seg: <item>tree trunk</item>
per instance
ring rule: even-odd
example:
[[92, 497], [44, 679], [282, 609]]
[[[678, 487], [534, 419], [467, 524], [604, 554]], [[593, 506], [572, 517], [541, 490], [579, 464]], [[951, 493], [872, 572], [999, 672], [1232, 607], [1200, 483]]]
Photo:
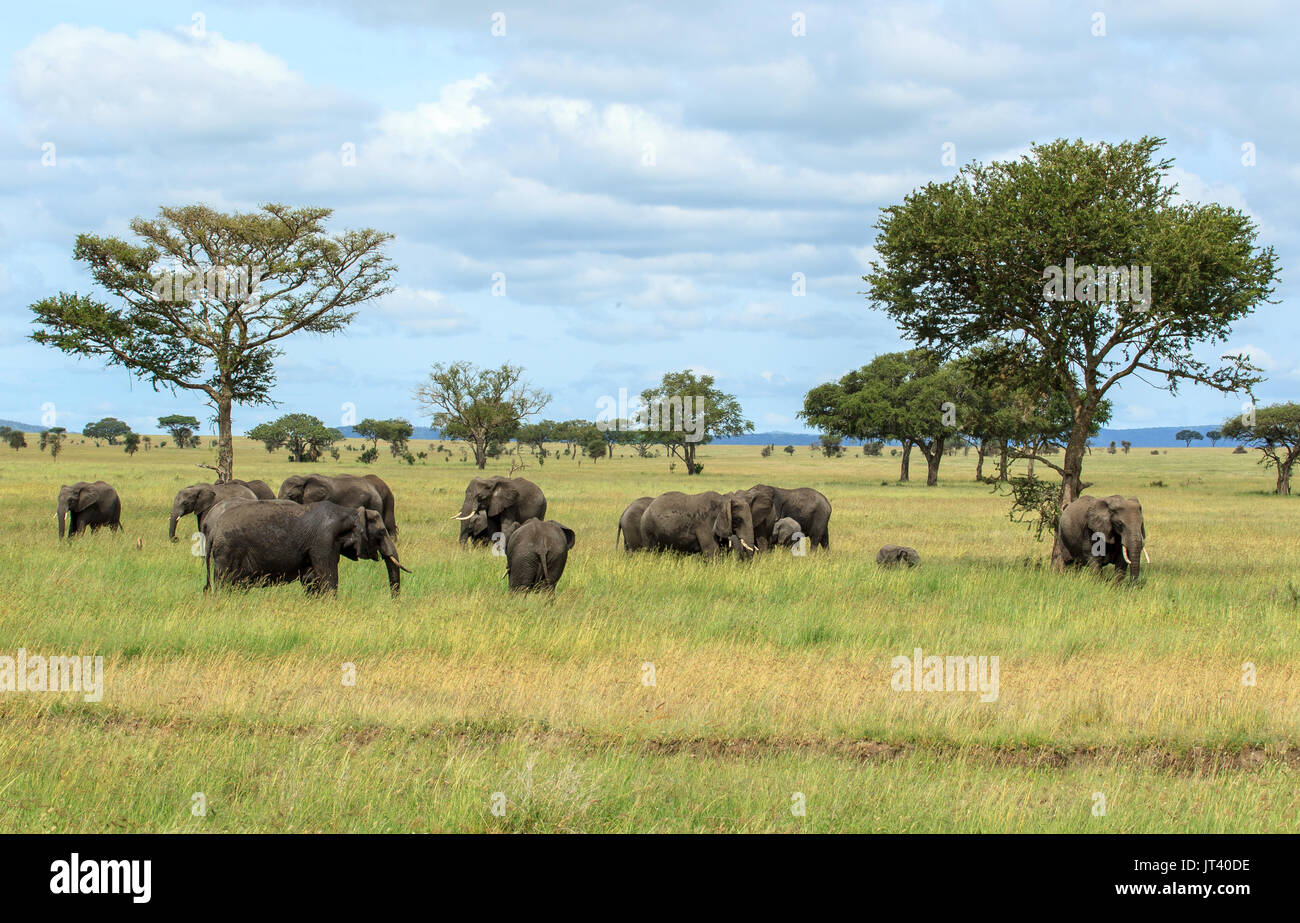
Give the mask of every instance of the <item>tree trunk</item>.
[[1062, 509], [1071, 502], [1079, 497], [1082, 492], [1081, 474], [1087, 434], [1092, 422], [1092, 414], [1081, 411], [1075, 422], [1074, 428], [1065, 449], [1065, 455], [1062, 464], [1063, 472], [1060, 499], [1060, 505]]
[[692, 443], [685, 443], [683, 447], [683, 456], [686, 466], [688, 476], [696, 474], [695, 467], [695, 445]]
[[218, 437], [217, 483], [225, 483], [231, 480], [233, 476], [232, 396], [229, 389], [223, 387], [217, 399]]
[[986, 449], [986, 445], [984, 440], [980, 440], [977, 450], [977, 467], [975, 477], [976, 481], [982, 481], [983, 477], [983, 468]]
[[475, 439], [474, 446], [475, 462], [477, 467], [481, 470], [486, 469], [487, 459], [487, 450], [486, 439]]
[[999, 480], [1005, 483], [1008, 479], [1009, 455], [1009, 447], [1008, 440], [1004, 439], [1000, 441]]
[[1276, 494], [1285, 496], [1289, 495], [1290, 491], [1289, 481], [1293, 462], [1284, 462], [1279, 459], [1277, 466], [1277, 481]]
[[937, 485], [939, 467], [944, 454], [944, 440], [942, 436], [933, 441], [930, 453], [926, 453], [924, 446], [921, 447], [927, 462], [927, 486], [932, 487]]
[[909, 471], [910, 453], [912, 446], [911, 440], [903, 440], [902, 445], [902, 456], [899, 479], [900, 483], [909, 481]]

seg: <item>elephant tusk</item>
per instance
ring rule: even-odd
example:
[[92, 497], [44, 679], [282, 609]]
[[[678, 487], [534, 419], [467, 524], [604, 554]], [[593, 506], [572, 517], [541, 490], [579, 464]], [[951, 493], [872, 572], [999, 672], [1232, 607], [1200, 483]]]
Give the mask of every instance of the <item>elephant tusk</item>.
[[1127, 565], [1132, 563], [1126, 548], [1123, 544], [1121, 548], [1124, 560]]
[[1150, 563], [1150, 558], [1149, 554], [1144, 546], [1142, 553], [1148, 563]]
[[407, 573], [413, 573], [410, 569], [406, 568], [395, 556], [387, 556], [386, 559], [403, 571]]
[[473, 514], [454, 514], [451, 518], [457, 520], [466, 520], [472, 518]]
[[755, 551], [754, 547], [750, 545], [742, 539], [739, 541], [744, 549], [751, 552]]

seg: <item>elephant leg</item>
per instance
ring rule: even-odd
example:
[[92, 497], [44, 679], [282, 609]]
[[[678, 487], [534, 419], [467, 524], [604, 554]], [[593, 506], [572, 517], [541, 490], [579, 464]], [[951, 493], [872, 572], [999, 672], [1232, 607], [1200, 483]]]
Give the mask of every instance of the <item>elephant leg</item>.
[[710, 525], [702, 523], [695, 529], [695, 536], [700, 548], [700, 553], [707, 557], [714, 557], [718, 552], [718, 545], [715, 539]]

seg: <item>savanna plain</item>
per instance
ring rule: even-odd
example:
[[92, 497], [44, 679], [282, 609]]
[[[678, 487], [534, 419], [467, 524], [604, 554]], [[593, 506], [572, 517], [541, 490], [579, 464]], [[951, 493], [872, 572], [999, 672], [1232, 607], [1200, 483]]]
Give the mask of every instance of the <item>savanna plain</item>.
[[[412, 572], [393, 601], [380, 563], [342, 561], [338, 598], [308, 598], [298, 585], [203, 595], [202, 559], [165, 537], [173, 493], [208, 476], [209, 449], [154, 448], [134, 456], [72, 437], [56, 461], [33, 447], [0, 456], [0, 655], [103, 655], [104, 698], [87, 703], [80, 693], [0, 692], [0, 831], [9, 832], [713, 832], [1295, 832], [1300, 815], [1300, 549], [1297, 499], [1271, 496], [1272, 475], [1227, 447], [1088, 455], [1089, 493], [1137, 495], [1143, 501], [1151, 560], [1136, 587], [1049, 568], [1050, 545], [1008, 518], [1009, 500], [974, 480], [975, 453], [945, 458], [937, 487], [926, 487], [918, 454], [911, 483], [897, 484], [898, 458], [814, 455], [806, 445], [764, 458], [758, 446], [704, 446], [697, 478], [621, 448], [613, 459], [522, 458], [548, 498], [548, 517], [577, 530], [577, 543], [555, 596], [507, 594], [503, 558], [457, 545], [455, 514], [474, 468], [455, 453], [410, 465], [387, 454], [367, 469], [351, 450], [306, 466], [237, 439], [235, 477], [270, 482], [310, 470], [380, 474], [395, 491], [399, 555]], [[819, 488], [833, 503], [830, 553], [772, 553], [748, 562], [623, 553], [614, 543], [618, 516], [630, 500], [668, 490], [736, 490], [759, 483]], [[999, 657], [999, 694], [894, 691], [892, 658], [924, 654]], [[59, 484], [107, 479], [122, 495], [124, 531], [58, 542], [54, 515]], [[910, 571], [877, 568], [874, 552], [886, 541], [916, 547], [923, 563]], [[508, 473], [506, 457], [484, 473]]]

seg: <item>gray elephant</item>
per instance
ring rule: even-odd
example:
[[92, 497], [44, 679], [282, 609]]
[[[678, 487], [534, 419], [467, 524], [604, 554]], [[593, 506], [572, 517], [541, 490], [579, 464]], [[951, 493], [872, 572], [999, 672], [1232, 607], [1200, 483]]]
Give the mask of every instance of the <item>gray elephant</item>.
[[879, 549], [876, 559], [877, 564], [883, 566], [892, 566], [904, 563], [909, 567], [917, 566], [920, 562], [919, 554], [914, 548], [892, 544], [886, 544]]
[[486, 533], [488, 537], [509, 523], [519, 525], [533, 518], [544, 520], [547, 506], [544, 494], [536, 484], [523, 478], [509, 478], [501, 476], [475, 477], [469, 482], [460, 512], [451, 517], [461, 522], [459, 541], [463, 543], [471, 539], [481, 540], [482, 530], [473, 533], [465, 524], [478, 512], [484, 512], [493, 528]]
[[388, 485], [376, 475], [345, 475], [328, 476], [314, 473], [307, 476], [292, 476], [285, 479], [280, 488], [278, 498], [305, 504], [328, 501], [345, 506], [362, 506], [380, 513], [389, 536], [394, 539], [397, 534], [394, 497]]
[[121, 504], [118, 494], [112, 486], [103, 481], [89, 482], [80, 481], [70, 485], [61, 485], [58, 496], [57, 511], [59, 540], [64, 538], [66, 521], [68, 538], [76, 536], [88, 528], [93, 532], [106, 525], [113, 531], [120, 531], [122, 527], [120, 522]]
[[510, 591], [553, 590], [560, 579], [566, 566], [568, 551], [575, 546], [575, 532], [554, 520], [531, 519], [517, 526], [511, 523], [506, 526], [510, 530], [506, 541], [507, 575]]
[[620, 518], [618, 528], [616, 532], [616, 549], [621, 534], [625, 551], [629, 553], [645, 549], [645, 545], [641, 532], [641, 520], [645, 510], [655, 498], [647, 496], [638, 499], [629, 504]]
[[785, 517], [776, 521], [771, 532], [770, 547], [794, 547], [805, 537], [799, 522], [792, 517]]
[[829, 534], [828, 525], [832, 510], [829, 500], [820, 492], [811, 488], [784, 489], [760, 484], [745, 492], [750, 495], [756, 540], [761, 551], [773, 545], [773, 531], [779, 519], [790, 518], [796, 520], [811, 546], [829, 550]]
[[[499, 517], [489, 517], [485, 511], [479, 509], [461, 522], [459, 541], [463, 544], [467, 541], [474, 545], [484, 545], [491, 544], [496, 536], [502, 534], [502, 525]], [[517, 524], [511, 523], [512, 528]]]
[[1081, 496], [1066, 506], [1062, 512], [1052, 555], [1053, 566], [1060, 571], [1067, 565], [1080, 566], [1086, 565], [1099, 571], [1108, 564], [1113, 564], [1122, 581], [1125, 574], [1132, 580], [1137, 580], [1140, 574], [1141, 558], [1145, 550], [1145, 529], [1141, 505], [1136, 497], [1124, 498], [1118, 494], [1105, 497]]
[[222, 500], [243, 498], [254, 500], [258, 499], [253, 490], [241, 483], [231, 482], [212, 484], [200, 483], [181, 489], [175, 496], [169, 523], [168, 536], [171, 541], [177, 541], [176, 530], [178, 519], [191, 513], [195, 514], [198, 527], [201, 531], [204, 519], [209, 510]]
[[646, 508], [641, 521], [642, 540], [646, 549], [660, 551], [666, 550], [712, 557], [724, 548], [735, 550], [742, 559], [747, 559], [755, 553], [753, 521], [749, 495], [745, 492], [735, 492], [724, 495], [711, 491], [691, 495], [672, 490], [655, 498]]
[[232, 479], [224, 483], [241, 485], [252, 491], [256, 498], [260, 500], [268, 500], [277, 498], [275, 491], [264, 480], [248, 480]]
[[[364, 507], [345, 507], [326, 500], [305, 505], [289, 500], [258, 501], [229, 500], [217, 505], [204, 527], [207, 580], [204, 590], [210, 590], [213, 584], [264, 585], [301, 581], [309, 593], [336, 593], [338, 584], [338, 564], [340, 556], [355, 560], [385, 560], [391, 567], [410, 572], [398, 559], [395, 546], [378, 512]], [[394, 597], [399, 587], [390, 585]]]

